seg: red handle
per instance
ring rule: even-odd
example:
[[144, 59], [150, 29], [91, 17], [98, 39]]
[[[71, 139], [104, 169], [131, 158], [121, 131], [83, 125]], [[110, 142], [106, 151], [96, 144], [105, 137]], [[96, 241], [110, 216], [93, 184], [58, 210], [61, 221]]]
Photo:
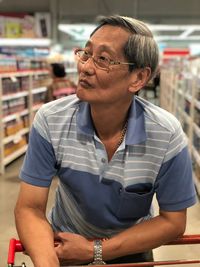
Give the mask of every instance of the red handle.
[[[132, 263], [120, 264], [116, 264], [106, 265], [108, 267], [145, 267], [160, 266], [165, 265], [163, 266], [170, 265], [176, 265], [189, 264], [193, 264], [200, 263], [200, 260], [176, 260], [172, 261], [162, 261], [144, 262]], [[93, 267], [100, 267], [100, 265], [93, 265]], [[105, 265], [101, 266], [101, 267], [105, 266]]]
[[8, 254], [7, 263], [13, 265], [14, 263], [15, 256], [15, 252], [20, 252], [24, 251], [24, 249], [20, 241], [13, 238], [14, 239], [11, 239], [9, 243], [9, 247]]
[[200, 235], [183, 235], [183, 236], [176, 239], [175, 240], [168, 243], [165, 245], [177, 245], [192, 244], [200, 244]]
[[[13, 239], [10, 240], [9, 247], [7, 263], [11, 265], [11, 266], [14, 265], [15, 253], [16, 252], [20, 252], [24, 251], [24, 249], [20, 240], [17, 240], [13, 238]], [[194, 244], [200, 244], [200, 235], [183, 235], [182, 237], [178, 238], [171, 242], [166, 244], [167, 245], [175, 245]], [[177, 261], [161, 262], [163, 261], [158, 262], [154, 262], [153, 265], [163, 265], [180, 264], [196, 263], [200, 263], [200, 261], [198, 260], [190, 260], [192, 261], [186, 260], [188, 261]], [[129, 264], [126, 265], [130, 267], [136, 267], [134, 266], [141, 267], [150, 266], [150, 263], [148, 262], [145, 263]], [[114, 264], [113, 264], [113, 267], [116, 265]]]

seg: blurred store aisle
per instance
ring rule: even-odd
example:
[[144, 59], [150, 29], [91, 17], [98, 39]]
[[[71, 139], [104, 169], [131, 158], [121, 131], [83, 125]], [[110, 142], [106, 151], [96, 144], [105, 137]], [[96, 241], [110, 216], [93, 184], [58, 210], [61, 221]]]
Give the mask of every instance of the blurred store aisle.
[[[18, 172], [22, 163], [23, 157], [22, 157], [6, 167], [6, 174], [0, 177], [0, 229], [0, 267], [5, 267], [7, 262], [7, 256], [9, 239], [13, 237], [17, 238], [17, 235], [14, 222], [13, 210], [16, 200], [19, 188]], [[184, 259], [200, 259], [200, 245], [187, 245], [185, 246], [167, 246], [156, 249], [154, 251], [155, 260], [161, 260]], [[200, 234], [200, 202], [188, 210], [188, 223], [186, 233], [189, 234]], [[16, 253], [16, 264], [20, 264], [25, 260], [27, 267], [31, 267], [33, 266], [28, 256], [26, 256], [21, 253]], [[52, 184], [48, 206], [49, 209], [53, 201], [55, 188], [57, 181], [55, 180]], [[183, 265], [189, 267], [197, 267], [197, 264]], [[181, 265], [179, 265], [172, 265], [177, 267]]]

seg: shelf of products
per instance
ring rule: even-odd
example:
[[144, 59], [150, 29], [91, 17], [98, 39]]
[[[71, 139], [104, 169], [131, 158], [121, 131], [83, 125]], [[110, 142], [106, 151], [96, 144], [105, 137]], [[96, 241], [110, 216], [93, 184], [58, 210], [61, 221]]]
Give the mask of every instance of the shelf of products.
[[160, 106], [173, 114], [178, 118], [181, 123], [188, 140], [189, 149], [191, 154], [192, 162], [193, 160], [194, 179], [197, 191], [200, 196], [200, 58], [190, 59], [181, 59], [179, 58], [169, 63], [169, 64], [162, 68], [161, 72], [160, 95]]
[[[36, 112], [40, 106], [44, 103], [47, 87], [51, 80], [49, 75], [49, 71], [45, 68], [45, 62], [42, 62], [39, 58], [37, 67], [33, 67], [32, 64], [22, 68], [17, 65], [17, 67], [13, 69], [13, 64], [9, 69], [8, 65], [6, 72], [0, 71], [0, 117], [2, 118], [0, 122], [0, 174], [5, 173], [5, 166], [26, 152], [27, 147], [29, 130]], [[11, 64], [9, 60], [7, 65]], [[33, 62], [37, 62], [36, 58]]]

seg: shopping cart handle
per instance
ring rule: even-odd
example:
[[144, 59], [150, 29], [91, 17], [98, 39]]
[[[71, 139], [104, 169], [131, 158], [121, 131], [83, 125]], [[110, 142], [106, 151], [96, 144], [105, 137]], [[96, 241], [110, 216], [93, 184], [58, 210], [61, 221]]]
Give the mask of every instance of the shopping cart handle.
[[167, 245], [177, 245], [192, 244], [200, 244], [200, 234], [196, 234], [191, 235], [184, 235], [166, 244]]
[[[20, 240], [17, 240], [13, 238], [13, 239], [10, 240], [9, 246], [8, 257], [7, 262], [9, 266], [13, 266], [14, 264], [15, 256], [15, 252], [23, 252], [24, 250], [24, 248]], [[173, 241], [166, 244], [167, 245], [176, 245], [193, 244], [200, 244], [200, 234], [198, 235], [183, 235], [183, 236], [178, 238]]]
[[14, 264], [15, 255], [15, 252], [20, 252], [24, 251], [24, 249], [20, 241], [13, 238], [13, 239], [10, 240], [9, 244], [8, 257], [7, 262], [9, 266], [9, 264], [12, 265]]

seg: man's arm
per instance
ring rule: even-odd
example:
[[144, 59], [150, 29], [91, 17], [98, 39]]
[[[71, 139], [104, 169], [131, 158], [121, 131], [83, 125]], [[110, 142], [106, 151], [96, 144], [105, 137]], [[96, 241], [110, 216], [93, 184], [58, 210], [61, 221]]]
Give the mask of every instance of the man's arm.
[[48, 198], [49, 188], [33, 186], [24, 182], [21, 182], [20, 190], [17, 202], [15, 209], [15, 213], [16, 225], [20, 240], [22, 241], [22, 243], [33, 262], [35, 267], [43, 267], [48, 266], [55, 267], [59, 266], [59, 262], [55, 252], [54, 245], [54, 239], [53, 232], [46, 218], [46, 207]]
[[[133, 226], [126, 230], [107, 240], [103, 241], [103, 260], [105, 261], [117, 258], [123, 256], [147, 251], [160, 246], [169, 242], [180, 236], [184, 233], [185, 229], [186, 221], [186, 209], [181, 211], [171, 212], [161, 211], [158, 216]], [[87, 240], [81, 236], [70, 233], [58, 233], [57, 238], [59, 237], [61, 246], [56, 247], [56, 251], [59, 258], [70, 264], [84, 263], [93, 260], [93, 244], [91, 244], [91, 241]]]
[[159, 215], [147, 221], [138, 224], [124, 231], [110, 239], [106, 240], [103, 244], [103, 260], [109, 260], [130, 254], [133, 254], [147, 251], [154, 248], [158, 247], [171, 241], [180, 236], [184, 233], [186, 225], [186, 209], [181, 211], [169, 212], [164, 211], [160, 211]]

